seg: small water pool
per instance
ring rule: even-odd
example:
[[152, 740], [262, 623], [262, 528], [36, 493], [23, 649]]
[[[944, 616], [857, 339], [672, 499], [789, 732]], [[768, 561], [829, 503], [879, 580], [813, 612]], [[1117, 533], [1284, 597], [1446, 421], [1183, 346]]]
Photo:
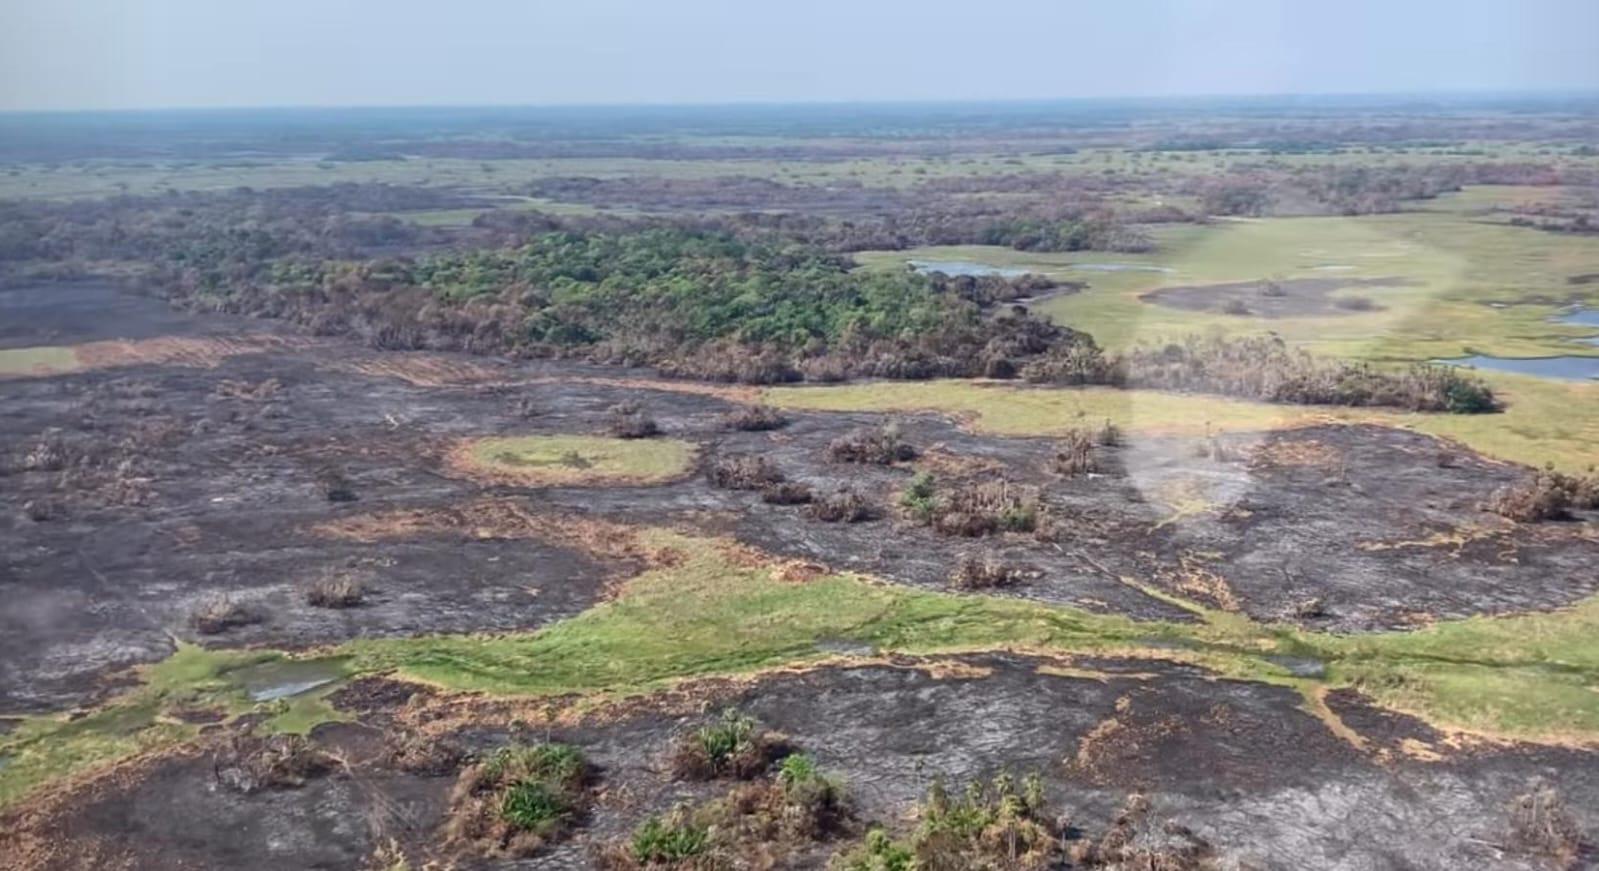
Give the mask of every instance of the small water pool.
[[1015, 268], [993, 266], [973, 261], [953, 260], [908, 260], [908, 264], [916, 271], [924, 274], [936, 272], [951, 276], [989, 276], [1016, 277], [1028, 274], [1027, 270]]
[[243, 667], [228, 674], [235, 679], [251, 701], [260, 702], [291, 698], [330, 684], [344, 676], [343, 659], [314, 659], [306, 660], [282, 659], [268, 661]]
[[1076, 263], [1069, 264], [1068, 268], [1080, 271], [1105, 272], [1141, 272], [1172, 273], [1176, 271], [1169, 267], [1145, 264], [1115, 263]]
[[1565, 356], [1534, 358], [1502, 358], [1483, 355], [1476, 355], [1467, 357], [1439, 359], [1434, 362], [1465, 366], [1486, 370], [1501, 371], [1553, 379], [1582, 381], [1599, 380], [1599, 357]]

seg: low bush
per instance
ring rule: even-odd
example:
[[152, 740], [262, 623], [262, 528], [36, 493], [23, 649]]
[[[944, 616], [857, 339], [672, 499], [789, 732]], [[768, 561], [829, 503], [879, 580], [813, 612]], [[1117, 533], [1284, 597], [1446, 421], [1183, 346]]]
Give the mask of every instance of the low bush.
[[263, 622], [266, 618], [259, 611], [225, 594], [214, 594], [203, 598], [190, 614], [190, 623], [194, 630], [201, 634], [218, 634], [231, 629]]
[[357, 497], [352, 483], [339, 469], [325, 467], [317, 471], [316, 480], [317, 486], [327, 501], [337, 503], [356, 501]]
[[709, 829], [693, 823], [685, 809], [679, 808], [666, 818], [651, 815], [634, 834], [631, 841], [631, 858], [641, 865], [673, 865], [703, 854], [709, 845]]
[[859, 430], [833, 440], [828, 446], [828, 454], [832, 461], [882, 465], [889, 465], [914, 459], [918, 453], [916, 448], [903, 440], [897, 426], [889, 424], [879, 428]]
[[769, 405], [747, 405], [727, 414], [722, 419], [723, 427], [730, 430], [743, 431], [767, 431], [781, 428], [788, 423], [788, 418], [779, 410]]
[[621, 871], [655, 867], [686, 869], [756, 868], [774, 867], [771, 859], [803, 853], [811, 845], [847, 831], [851, 817], [841, 784], [820, 772], [811, 758], [799, 753], [788, 756], [774, 778], [736, 785], [726, 795], [695, 806], [679, 805], [665, 816], [650, 816], [625, 844], [602, 849], [597, 857], [601, 867]]
[[1490, 510], [1512, 520], [1526, 523], [1570, 518], [1572, 510], [1599, 510], [1599, 475], [1592, 471], [1585, 475], [1570, 475], [1547, 468], [1518, 483], [1501, 488], [1490, 497], [1486, 507]]
[[1132, 349], [1117, 363], [1127, 386], [1212, 393], [1280, 403], [1399, 407], [1417, 411], [1484, 413], [1500, 410], [1490, 388], [1469, 370], [1441, 364], [1419, 364], [1401, 372], [1382, 371], [1368, 365], [1318, 358], [1273, 336], [1227, 338], [1214, 336]]
[[933, 519], [937, 505], [934, 478], [930, 473], [922, 472], [915, 475], [902, 492], [899, 503], [907, 516], [919, 523], [930, 523]]
[[1513, 800], [1510, 809], [1509, 845], [1518, 851], [1551, 860], [1555, 867], [1563, 869], [1576, 867], [1584, 852], [1585, 840], [1559, 792], [1548, 786], [1540, 785]]
[[920, 474], [913, 479], [902, 494], [900, 503], [907, 518], [914, 522], [928, 525], [941, 534], [966, 537], [976, 537], [1005, 532], [1033, 532], [1039, 526], [1042, 504], [1038, 488], [1014, 484], [1004, 479], [976, 482], [960, 481], [951, 486], [940, 488], [930, 474]]
[[764, 729], [753, 719], [731, 708], [724, 711], [717, 722], [681, 736], [675, 741], [669, 764], [675, 777], [687, 780], [709, 780], [724, 777], [747, 780], [765, 773], [773, 763], [790, 751], [786, 739]]
[[761, 490], [769, 486], [781, 483], [785, 478], [772, 462], [761, 456], [733, 456], [716, 458], [707, 466], [707, 477], [712, 486], [724, 489], [745, 490]]
[[1370, 297], [1362, 296], [1337, 297], [1333, 304], [1338, 308], [1349, 311], [1362, 312], [1368, 312], [1377, 310], [1378, 306]]
[[1094, 453], [1094, 438], [1087, 430], [1078, 428], [1067, 431], [1057, 443], [1051, 462], [1051, 467], [1055, 473], [1065, 477], [1077, 477], [1097, 471], [1097, 464]]
[[645, 413], [637, 402], [627, 401], [609, 408], [608, 432], [618, 438], [629, 439], [648, 438], [661, 434], [661, 429], [656, 421]]
[[1151, 832], [1148, 824], [1149, 802], [1139, 793], [1127, 798], [1111, 825], [1097, 838], [1080, 838], [1071, 844], [1066, 854], [1073, 867], [1116, 869], [1158, 869], [1162, 871], [1214, 871], [1218, 867], [1216, 851], [1210, 843], [1186, 827], [1168, 822], [1159, 833]]
[[861, 845], [839, 857], [836, 866], [846, 871], [906, 871], [925, 868], [1004, 869], [1011, 871], [1037, 871], [1058, 866], [1061, 858], [1059, 834], [1044, 799], [1042, 781], [1031, 775], [1018, 784], [1009, 774], [1002, 774], [989, 783], [973, 782], [958, 796], [952, 796], [937, 778], [918, 807], [919, 826], [905, 839], [897, 841], [881, 830], [873, 830]]
[[546, 743], [504, 746], [462, 771], [451, 793], [451, 810], [443, 832], [447, 841], [491, 856], [524, 857], [562, 836], [580, 821], [587, 808], [591, 768], [579, 750], [565, 744]]
[[875, 513], [864, 497], [851, 489], [840, 489], [811, 502], [811, 514], [813, 518], [826, 522], [837, 522], [852, 523], [868, 521], [874, 518]]
[[1118, 447], [1124, 442], [1124, 436], [1120, 427], [1111, 420], [1107, 418], [1104, 423], [1097, 431], [1096, 438], [1099, 445], [1106, 447]]
[[951, 586], [964, 590], [978, 590], [1010, 586], [1023, 580], [1027, 574], [1026, 570], [1019, 566], [1005, 562], [994, 554], [963, 553], [959, 556], [949, 579]]
[[811, 487], [801, 482], [777, 482], [766, 486], [761, 489], [761, 498], [764, 503], [776, 505], [799, 505], [812, 503], [814, 495]]
[[302, 735], [276, 735], [261, 737], [235, 733], [219, 750], [213, 762], [213, 775], [219, 784], [234, 791], [248, 794], [267, 789], [297, 788], [312, 778], [328, 772], [338, 765], [339, 761]]
[[367, 592], [366, 583], [361, 577], [351, 572], [334, 570], [325, 572], [302, 585], [301, 593], [306, 603], [314, 607], [331, 608], [345, 608], [354, 607], [361, 604]]

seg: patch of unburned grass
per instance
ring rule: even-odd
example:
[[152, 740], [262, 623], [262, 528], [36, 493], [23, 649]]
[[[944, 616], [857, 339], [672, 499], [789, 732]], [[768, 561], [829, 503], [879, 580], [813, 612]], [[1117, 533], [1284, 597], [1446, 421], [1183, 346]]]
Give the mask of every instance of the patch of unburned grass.
[[72, 348], [57, 346], [44, 346], [30, 348], [0, 349], [0, 378], [70, 373], [83, 368]]
[[1538, 466], [1550, 463], [1567, 472], [1581, 472], [1599, 461], [1599, 385], [1488, 372], [1480, 373], [1507, 406], [1502, 414], [1409, 413], [1388, 409], [1266, 404], [1213, 396], [1096, 387], [1062, 388], [954, 380], [905, 383], [860, 383], [843, 385], [768, 388], [764, 400], [779, 407], [824, 411], [904, 413], [922, 411], [948, 414], [965, 420], [975, 432], [1004, 436], [1056, 436], [1081, 426], [1111, 422], [1127, 432], [1148, 435], [1197, 436], [1230, 432], [1263, 432], [1324, 423], [1371, 423], [1408, 428], [1460, 442], [1491, 457]]
[[583, 435], [543, 435], [478, 439], [465, 444], [451, 456], [452, 465], [462, 473], [533, 485], [588, 485], [661, 483], [687, 474], [694, 460], [695, 448], [690, 443], [669, 439], [628, 439]]
[[847, 412], [941, 412], [964, 418], [976, 432], [1006, 436], [1056, 436], [1084, 426], [1099, 427], [1109, 420], [1122, 430], [1144, 434], [1195, 436], [1233, 431], [1260, 431], [1304, 425], [1350, 414], [1348, 409], [1277, 405], [1232, 399], [1149, 390], [1126, 390], [1104, 387], [1052, 388], [957, 380], [904, 383], [869, 382], [843, 385], [769, 388], [764, 395], [767, 402], [785, 408]]
[[[1009, 649], [1063, 656], [1090, 655], [1192, 664], [1224, 677], [1285, 687], [1316, 701], [1332, 689], [1355, 688], [1383, 706], [1411, 712], [1441, 727], [1497, 737], [1599, 744], [1599, 598], [1551, 613], [1453, 621], [1416, 631], [1340, 636], [1269, 624], [1190, 601], [1129, 578], [1126, 584], [1192, 614], [1189, 622], [1153, 621], [981, 595], [957, 595], [884, 584], [853, 574], [831, 574], [795, 582], [760, 555], [722, 541], [660, 530], [641, 530], [638, 539], [656, 554], [651, 567], [622, 586], [614, 599], [538, 632], [356, 640], [340, 647], [339, 671], [345, 675], [390, 671], [447, 688], [504, 695], [617, 697], [647, 693], [696, 677], [745, 675], [776, 667], [821, 662], [824, 642], [860, 645], [886, 653], [933, 654]], [[185, 646], [166, 661], [143, 671], [144, 684], [106, 708], [79, 719], [33, 718], [0, 740], [0, 804], [11, 802], [42, 784], [152, 748], [174, 745], [195, 732], [169, 716], [173, 711], [205, 705], [231, 715], [254, 709], [241, 683], [249, 668], [281, 660], [281, 654], [258, 651], [216, 652]], [[267, 728], [299, 733], [336, 716], [320, 693], [268, 706]], [[1318, 677], [1295, 672], [1284, 662], [1290, 660], [1324, 665]]]
[[197, 735], [198, 727], [177, 717], [180, 712], [202, 709], [215, 711], [227, 717], [258, 710], [268, 715], [262, 729], [302, 734], [319, 723], [341, 718], [325, 701], [326, 691], [262, 704], [252, 702], [239, 679], [252, 667], [286, 660], [283, 654], [274, 651], [212, 650], [183, 643], [164, 661], [140, 670], [141, 684], [99, 709], [77, 717], [59, 716], [30, 717], [0, 739], [0, 758], [7, 760], [0, 768], [0, 807], [5, 807], [40, 786], [147, 751], [174, 746]]

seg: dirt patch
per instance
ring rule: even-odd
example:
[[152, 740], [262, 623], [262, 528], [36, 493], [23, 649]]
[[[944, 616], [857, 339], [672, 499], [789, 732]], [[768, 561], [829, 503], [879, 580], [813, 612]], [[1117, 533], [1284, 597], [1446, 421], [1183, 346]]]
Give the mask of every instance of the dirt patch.
[[1352, 295], [1335, 295], [1338, 291], [1354, 289], [1378, 289], [1413, 286], [1416, 282], [1407, 278], [1390, 276], [1370, 278], [1304, 278], [1237, 282], [1160, 288], [1140, 295], [1142, 301], [1184, 310], [1269, 318], [1346, 315], [1379, 308], [1375, 301]]

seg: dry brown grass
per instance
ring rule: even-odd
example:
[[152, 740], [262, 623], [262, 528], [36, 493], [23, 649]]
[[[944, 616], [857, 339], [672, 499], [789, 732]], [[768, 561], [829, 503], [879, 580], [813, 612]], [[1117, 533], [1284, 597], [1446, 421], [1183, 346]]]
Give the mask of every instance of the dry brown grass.
[[336, 609], [355, 607], [363, 602], [369, 588], [364, 578], [354, 572], [346, 570], [330, 569], [301, 584], [300, 592], [307, 604], [316, 607]]
[[979, 554], [967, 552], [960, 555], [949, 579], [950, 585], [961, 590], [980, 590], [1012, 586], [1027, 579], [1031, 573], [1024, 567], [1004, 561], [1001, 557], [994, 553]]
[[200, 634], [219, 634], [233, 628], [264, 622], [266, 615], [226, 594], [213, 594], [206, 597], [191, 611], [189, 619], [193, 629]]

